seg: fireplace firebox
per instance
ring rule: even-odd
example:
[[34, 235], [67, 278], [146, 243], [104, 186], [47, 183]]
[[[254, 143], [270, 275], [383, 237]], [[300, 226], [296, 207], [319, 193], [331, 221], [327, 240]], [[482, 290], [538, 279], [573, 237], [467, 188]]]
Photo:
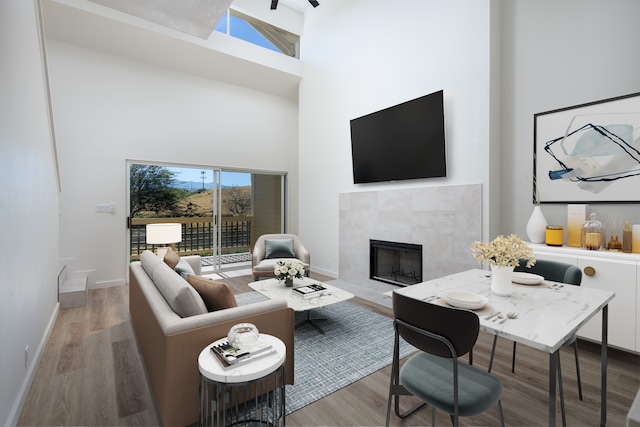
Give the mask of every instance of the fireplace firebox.
[[415, 244], [394, 242], [375, 240], [370, 240], [370, 279], [401, 286], [413, 285], [422, 281], [422, 245]]

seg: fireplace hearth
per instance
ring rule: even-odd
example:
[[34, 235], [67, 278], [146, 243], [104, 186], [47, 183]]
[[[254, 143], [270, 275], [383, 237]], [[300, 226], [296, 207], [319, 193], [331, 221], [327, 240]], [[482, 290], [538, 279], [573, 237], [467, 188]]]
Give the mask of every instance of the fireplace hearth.
[[376, 280], [400, 286], [407, 286], [422, 282], [422, 245], [406, 243], [394, 242], [375, 240], [370, 240], [370, 279]]

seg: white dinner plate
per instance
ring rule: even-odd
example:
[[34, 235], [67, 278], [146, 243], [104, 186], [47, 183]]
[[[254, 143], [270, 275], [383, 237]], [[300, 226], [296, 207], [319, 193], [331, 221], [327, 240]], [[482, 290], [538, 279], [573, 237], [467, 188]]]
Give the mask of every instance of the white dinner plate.
[[486, 297], [478, 294], [462, 291], [449, 291], [441, 294], [441, 296], [449, 305], [460, 308], [473, 309], [471, 310], [483, 308], [489, 301]]
[[544, 280], [544, 277], [535, 274], [522, 272], [512, 272], [512, 281], [515, 283], [527, 285], [536, 285], [540, 283]]

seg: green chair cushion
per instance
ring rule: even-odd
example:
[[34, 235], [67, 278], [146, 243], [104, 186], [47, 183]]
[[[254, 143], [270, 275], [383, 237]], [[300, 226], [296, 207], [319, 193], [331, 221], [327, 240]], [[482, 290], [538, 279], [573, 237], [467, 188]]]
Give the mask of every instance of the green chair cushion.
[[[421, 353], [414, 356], [405, 363], [400, 372], [400, 383], [414, 395], [436, 408], [451, 414], [454, 414], [453, 395], [453, 359], [439, 357], [426, 353]], [[460, 361], [458, 365], [459, 383], [458, 389], [459, 409], [459, 416], [471, 416], [479, 414], [497, 404], [503, 393], [503, 387], [499, 380], [489, 373]]]

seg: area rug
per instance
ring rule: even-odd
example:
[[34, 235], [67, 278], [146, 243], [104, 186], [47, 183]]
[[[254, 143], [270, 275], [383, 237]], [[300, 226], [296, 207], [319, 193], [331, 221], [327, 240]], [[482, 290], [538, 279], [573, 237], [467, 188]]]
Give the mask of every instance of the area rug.
[[[326, 334], [321, 333], [310, 325], [302, 325], [296, 329], [294, 342], [295, 348], [295, 384], [286, 386], [286, 413], [289, 414], [379, 370], [392, 363], [394, 334], [392, 320], [388, 318], [348, 302], [343, 302], [312, 310], [312, 317], [324, 317], [328, 319], [320, 324]], [[267, 298], [256, 292], [235, 295], [239, 305], [247, 304]], [[401, 340], [400, 354], [402, 358], [408, 355], [416, 349]], [[306, 313], [296, 313], [296, 324], [306, 318]]]

